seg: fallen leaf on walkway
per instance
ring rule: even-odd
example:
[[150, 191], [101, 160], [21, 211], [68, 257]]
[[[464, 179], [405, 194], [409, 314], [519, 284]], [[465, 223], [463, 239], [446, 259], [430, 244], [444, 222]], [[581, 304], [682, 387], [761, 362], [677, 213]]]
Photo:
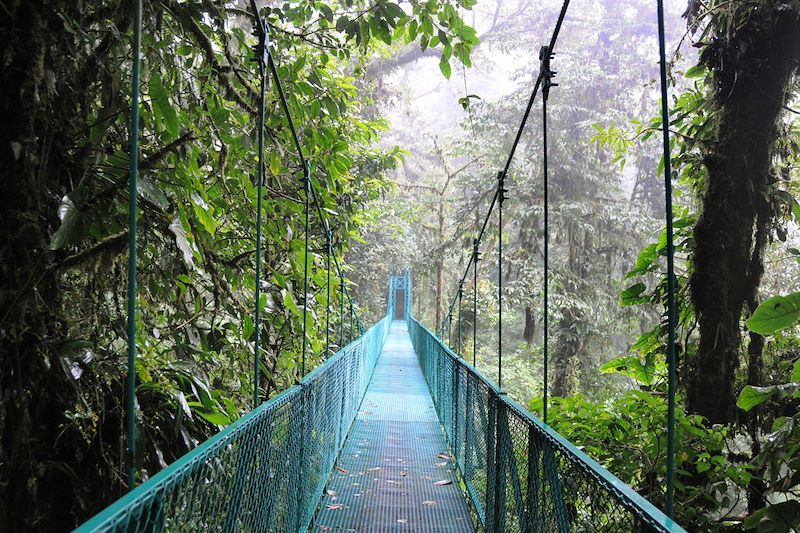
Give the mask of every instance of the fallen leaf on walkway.
[[347, 470], [337, 466], [336, 468], [337, 472], [341, 473], [342, 474], [347, 474], [350, 472]]
[[322, 531], [331, 531], [334, 530], [330, 527], [325, 526], [321, 525], [317, 525], [317, 528], [321, 530]]
[[451, 482], [453, 481], [444, 479], [435, 482], [434, 485], [441, 486], [449, 485], [453, 483]]
[[453, 458], [449, 455], [444, 453], [441, 453], [437, 455], [437, 457], [443, 459], [450, 460]]
[[370, 468], [366, 470], [368, 471], [377, 471], [381, 469], [381, 467], [373, 467], [375, 468]]
[[406, 519], [397, 519], [397, 522], [403, 524], [407, 524], [408, 522], [408, 520]]
[[407, 476], [407, 472], [401, 471], [400, 474], [401, 477], [405, 477]]
[[443, 467], [448, 465], [448, 463], [446, 462], [440, 462], [435, 464], [437, 465], [435, 466], [439, 467]]
[[327, 490], [326, 493], [330, 496], [335, 497], [337, 496], [337, 492], [332, 490]]
[[342, 504], [329, 504], [325, 507], [327, 507], [327, 510], [340, 510], [344, 507], [343, 506]]
[[423, 501], [422, 504], [424, 506], [429, 506], [427, 507], [434, 506], [436, 503], [436, 501], [430, 500], [425, 500], [427, 501]]

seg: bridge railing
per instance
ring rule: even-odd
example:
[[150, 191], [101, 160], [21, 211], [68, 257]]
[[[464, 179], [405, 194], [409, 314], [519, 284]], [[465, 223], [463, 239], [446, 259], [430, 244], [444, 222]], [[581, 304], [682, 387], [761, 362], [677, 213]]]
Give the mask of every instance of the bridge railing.
[[264, 403], [145, 482], [79, 528], [78, 532], [223, 531], [307, 531], [319, 499], [360, 404], [389, 330], [390, 317], [386, 317], [309, 374], [297, 385]]
[[412, 317], [409, 321], [409, 332], [464, 485], [467, 498], [482, 528], [489, 532], [651, 531], [680, 532], [685, 531], [632, 489], [500, 391], [494, 384], [453, 352], [437, 337]]

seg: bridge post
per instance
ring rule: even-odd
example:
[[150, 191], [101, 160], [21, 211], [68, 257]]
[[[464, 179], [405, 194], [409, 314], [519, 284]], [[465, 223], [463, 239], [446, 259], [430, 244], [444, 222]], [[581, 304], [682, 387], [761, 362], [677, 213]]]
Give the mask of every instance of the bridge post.
[[486, 531], [490, 533], [502, 533], [505, 528], [506, 486], [506, 462], [507, 448], [513, 444], [508, 442], [509, 438], [507, 409], [500, 398], [504, 393], [491, 390], [489, 394], [489, 401], [486, 455], [487, 474]]
[[487, 496], [486, 500], [486, 529], [487, 533], [501, 533], [497, 528], [496, 506], [497, 492], [497, 463], [496, 459], [497, 439], [497, 406], [496, 395], [493, 391], [489, 391], [488, 398], [488, 426], [486, 434], [486, 481], [487, 487], [486, 492]]
[[460, 397], [459, 392], [460, 386], [459, 382], [461, 373], [460, 365], [454, 365], [453, 380], [453, 384], [452, 388], [453, 392], [453, 415], [454, 419], [453, 426], [453, 440], [452, 445], [455, 458], [455, 464], [459, 464], [459, 449], [464, 447], [459, 446], [460, 442], [459, 435], [459, 403]]
[[293, 417], [290, 425], [294, 430], [299, 427], [299, 431], [290, 431], [286, 438], [293, 438], [289, 435], [300, 435], [295, 441], [299, 447], [299, 453], [295, 453], [291, 454], [291, 459], [294, 464], [293, 470], [295, 475], [293, 480], [295, 488], [294, 508], [294, 526], [293, 530], [298, 532], [302, 530], [302, 526], [305, 495], [303, 489], [304, 481], [306, 477], [304, 473], [306, 465], [305, 454], [305, 446], [306, 436], [305, 434], [307, 405], [309, 401], [308, 397], [309, 395], [307, 387], [302, 382], [298, 385], [301, 387], [299, 407], [300, 412], [299, 416]]
[[538, 440], [538, 435], [533, 425], [530, 425], [528, 432], [528, 447], [527, 452], [528, 460], [527, 469], [528, 473], [527, 482], [527, 522], [525, 530], [529, 533], [535, 533], [542, 530], [539, 515], [539, 508], [541, 496], [540, 491], [540, 459], [541, 451]]

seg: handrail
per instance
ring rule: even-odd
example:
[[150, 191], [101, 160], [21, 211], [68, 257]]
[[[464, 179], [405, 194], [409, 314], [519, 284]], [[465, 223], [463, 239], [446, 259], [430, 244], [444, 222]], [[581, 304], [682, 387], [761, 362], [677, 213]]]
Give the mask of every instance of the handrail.
[[215, 435], [121, 498], [77, 529], [78, 533], [180, 530], [231, 531], [249, 530], [268, 531], [305, 531], [311, 522], [324, 486], [355, 417], [389, 330], [391, 319], [388, 315], [303, 378], [301, 382], [259, 406]]
[[412, 317], [409, 321], [409, 331], [438, 414], [453, 454], [455, 463], [465, 485], [468, 499], [484, 531], [549, 531], [594, 530], [637, 531], [643, 528], [649, 531], [679, 533], [685, 530], [635, 491], [509, 397], [479, 371], [456, 354], [438, 337]]

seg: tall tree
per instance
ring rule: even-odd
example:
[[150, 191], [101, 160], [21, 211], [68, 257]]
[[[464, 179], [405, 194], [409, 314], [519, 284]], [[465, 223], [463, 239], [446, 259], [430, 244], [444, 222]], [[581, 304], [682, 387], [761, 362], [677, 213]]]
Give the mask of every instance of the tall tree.
[[[712, 422], [729, 422], [735, 417], [736, 373], [741, 364], [742, 315], [745, 310], [752, 312], [763, 271], [763, 248], [771, 236], [776, 207], [771, 189], [777, 178], [773, 164], [773, 156], [788, 98], [796, 88], [793, 84], [800, 68], [800, 2], [763, 0], [756, 2], [690, 2], [688, 14], [689, 27], [705, 24], [700, 61], [710, 72], [709, 97], [711, 131], [701, 145], [706, 178], [702, 185], [700, 217], [694, 231], [694, 269], [690, 280], [692, 296], [699, 325], [700, 340], [696, 358], [690, 360], [686, 380], [688, 409], [707, 417]], [[752, 347], [757, 350], [760, 341], [756, 338]]]

